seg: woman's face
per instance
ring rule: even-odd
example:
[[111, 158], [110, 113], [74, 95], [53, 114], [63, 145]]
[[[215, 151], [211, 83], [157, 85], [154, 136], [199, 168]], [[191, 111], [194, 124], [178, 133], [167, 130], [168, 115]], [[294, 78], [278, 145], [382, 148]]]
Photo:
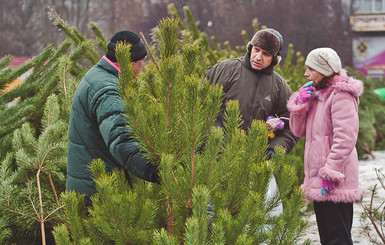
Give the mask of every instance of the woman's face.
[[307, 66], [307, 68], [304, 74], [308, 81], [312, 81], [314, 82], [313, 85], [314, 86], [320, 83], [325, 76], [321, 74], [315, 70]]

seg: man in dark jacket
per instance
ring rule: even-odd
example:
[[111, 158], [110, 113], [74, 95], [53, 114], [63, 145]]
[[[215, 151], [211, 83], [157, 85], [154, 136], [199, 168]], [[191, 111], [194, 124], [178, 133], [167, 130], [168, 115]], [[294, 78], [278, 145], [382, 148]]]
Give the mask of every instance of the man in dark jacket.
[[283, 43], [282, 35], [277, 31], [273, 29], [265, 29], [257, 32], [250, 41], [247, 46], [247, 52], [244, 57], [222, 61], [209, 69], [205, 76], [214, 84], [218, 84], [223, 86], [224, 93], [222, 106], [216, 122], [216, 126], [223, 126], [223, 120], [226, 102], [230, 100], [238, 100], [243, 123], [241, 127], [247, 131], [253, 120], [261, 120], [266, 121], [268, 116], [277, 116], [286, 123], [283, 130], [278, 130], [275, 137], [270, 139], [266, 156], [269, 159], [274, 152], [274, 147], [280, 145], [286, 148], [288, 154], [296, 144], [298, 140], [289, 129], [289, 122], [283, 118], [289, 118], [289, 113], [286, 106], [288, 99], [292, 93], [290, 88], [282, 77], [281, 77], [274, 71], [274, 67], [280, 62], [281, 57], [280, 53]]
[[70, 117], [69, 132], [68, 154], [67, 159], [67, 190], [73, 190], [78, 193], [86, 195], [86, 204], [91, 205], [90, 196], [96, 192], [95, 185], [88, 166], [93, 159], [101, 159], [105, 164], [108, 172], [116, 168], [120, 168], [131, 173], [138, 177], [151, 182], [159, 182], [156, 166], [149, 163], [130, 134], [122, 113], [123, 107], [123, 102], [118, 93], [117, 90], [119, 68], [115, 56], [115, 47], [118, 42], [125, 42], [131, 44], [131, 59], [135, 76], [142, 70], [147, 52], [146, 48], [142, 40], [135, 33], [128, 31], [122, 31], [115, 34], [108, 44], [108, 51], [95, 66], [90, 69], [79, 84], [74, 95]]

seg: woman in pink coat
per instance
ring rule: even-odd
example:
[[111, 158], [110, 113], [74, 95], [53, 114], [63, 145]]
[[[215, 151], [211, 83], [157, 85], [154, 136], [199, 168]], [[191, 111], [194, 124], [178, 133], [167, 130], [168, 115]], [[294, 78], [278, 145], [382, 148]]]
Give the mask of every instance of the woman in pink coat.
[[313, 201], [321, 243], [326, 244], [352, 244], [351, 233], [353, 218], [353, 202], [362, 201], [362, 193], [359, 187], [358, 160], [355, 146], [359, 128], [358, 110], [359, 98], [363, 91], [363, 86], [362, 82], [347, 76], [347, 71], [341, 68], [341, 61], [337, 53], [332, 48], [317, 48], [308, 54], [305, 64], [307, 68], [304, 75], [309, 82], [300, 88], [299, 92], [293, 93], [288, 102], [288, 108], [291, 113], [290, 120], [290, 128], [296, 137], [306, 137], [304, 164], [305, 179], [301, 186], [308, 201]]

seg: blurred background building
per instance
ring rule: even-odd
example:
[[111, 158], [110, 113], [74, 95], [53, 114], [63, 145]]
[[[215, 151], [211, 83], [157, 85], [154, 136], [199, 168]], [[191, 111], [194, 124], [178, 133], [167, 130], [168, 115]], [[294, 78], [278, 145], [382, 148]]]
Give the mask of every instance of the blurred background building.
[[364, 74], [370, 76], [374, 79], [381, 79], [384, 77], [385, 69], [385, 0], [351, 0], [351, 8], [350, 23], [352, 32], [353, 64], [354, 69], [359, 70]]

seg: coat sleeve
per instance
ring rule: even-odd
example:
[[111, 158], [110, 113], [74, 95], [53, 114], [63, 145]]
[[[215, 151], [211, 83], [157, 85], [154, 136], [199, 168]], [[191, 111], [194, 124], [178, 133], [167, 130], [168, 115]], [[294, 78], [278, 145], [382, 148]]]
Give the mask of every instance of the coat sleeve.
[[[283, 130], [278, 130], [276, 135], [277, 136], [270, 140], [268, 148], [272, 149], [276, 146], [280, 145], [286, 148], [286, 152], [289, 153], [294, 147], [298, 143], [298, 139], [293, 133], [290, 128], [290, 126], [287, 120], [284, 120], [285, 126]], [[280, 92], [278, 96], [278, 100], [275, 106], [275, 110], [274, 115], [276, 114], [280, 117], [290, 118], [290, 113], [287, 108], [288, 99], [292, 93], [290, 87], [283, 80]]]
[[[231, 81], [237, 81], [239, 76], [239, 69], [234, 69], [233, 60], [224, 62], [217, 63], [217, 64], [209, 68], [204, 77], [208, 80], [211, 85], [217, 85], [222, 87], [224, 94], [228, 92], [232, 85]], [[221, 104], [220, 110], [216, 119], [213, 126], [222, 127], [223, 125], [224, 117], [226, 109], [226, 101]], [[221, 100], [224, 100], [223, 96]]]
[[344, 179], [345, 177], [343, 173], [348, 158], [356, 145], [359, 127], [358, 108], [358, 101], [350, 93], [344, 92], [339, 92], [334, 96], [331, 107], [332, 125], [332, 133], [333, 131], [331, 149], [327, 157], [325, 166], [321, 168], [317, 175], [329, 181], [338, 182]]
[[305, 137], [306, 135], [306, 129], [307, 113], [309, 109], [310, 105], [310, 101], [306, 102], [302, 104], [297, 104], [296, 101], [297, 101], [299, 96], [299, 92], [294, 92], [291, 96], [287, 104], [287, 107], [290, 112], [290, 118], [289, 122], [290, 128], [294, 135], [298, 137]]
[[95, 105], [95, 111], [101, 135], [112, 156], [115, 158], [122, 168], [140, 178], [149, 181], [156, 182], [157, 180], [156, 166], [148, 162], [144, 153], [140, 152], [140, 148], [139, 146], [130, 133], [130, 129], [127, 125], [122, 111], [123, 102], [115, 89], [111, 88], [112, 89], [106, 89], [98, 98]]

